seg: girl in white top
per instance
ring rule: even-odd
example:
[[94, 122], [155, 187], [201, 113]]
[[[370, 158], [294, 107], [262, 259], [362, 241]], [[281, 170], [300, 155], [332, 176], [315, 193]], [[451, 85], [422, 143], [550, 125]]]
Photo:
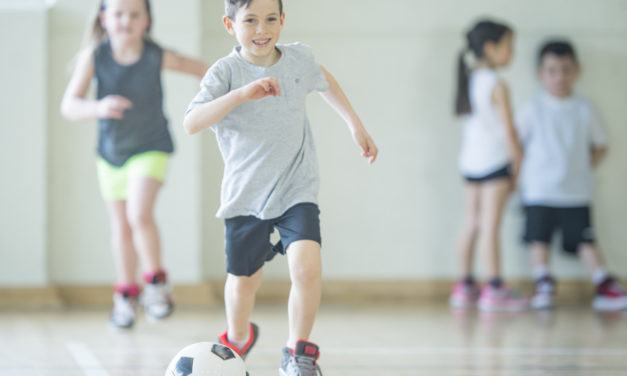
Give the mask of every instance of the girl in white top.
[[[527, 308], [526, 300], [518, 297], [507, 288], [501, 279], [499, 237], [501, 220], [504, 204], [517, 179], [522, 154], [512, 118], [507, 86], [497, 75], [496, 70], [509, 64], [512, 54], [513, 30], [505, 25], [486, 20], [476, 24], [466, 35], [468, 44], [459, 58], [458, 89], [455, 106], [456, 115], [463, 117], [463, 136], [459, 165], [466, 182], [466, 213], [459, 246], [463, 278], [454, 286], [449, 303], [455, 307], [468, 307], [477, 303], [481, 310], [521, 310]], [[479, 288], [473, 276], [473, 263], [475, 242], [481, 234], [489, 275], [488, 282], [483, 289]], [[470, 71], [465, 62], [465, 56], [469, 51], [476, 60], [476, 66]]]

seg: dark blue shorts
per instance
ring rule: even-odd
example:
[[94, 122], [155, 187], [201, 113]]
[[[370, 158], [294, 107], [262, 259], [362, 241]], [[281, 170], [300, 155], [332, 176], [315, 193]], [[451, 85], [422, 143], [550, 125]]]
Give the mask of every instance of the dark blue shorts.
[[[301, 203], [292, 207], [279, 217], [274, 219], [263, 220], [253, 216], [241, 216], [225, 219], [226, 254], [227, 260], [227, 272], [237, 276], [250, 276], [257, 272], [266, 262], [271, 260], [277, 253], [284, 254], [288, 246], [295, 241], [304, 240], [311, 240], [321, 244], [319, 209], [317, 205], [312, 203]], [[276, 227], [279, 231], [280, 241], [275, 245], [271, 244], [270, 237]]]

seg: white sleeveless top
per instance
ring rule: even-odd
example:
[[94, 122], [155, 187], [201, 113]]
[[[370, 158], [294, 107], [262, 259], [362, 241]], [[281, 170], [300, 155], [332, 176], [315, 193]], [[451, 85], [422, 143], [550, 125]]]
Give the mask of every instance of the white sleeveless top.
[[492, 95], [499, 78], [495, 71], [483, 67], [472, 72], [469, 84], [470, 98], [472, 113], [464, 117], [463, 124], [463, 133], [461, 151], [459, 161], [459, 167], [463, 175], [470, 178], [479, 178], [503, 168], [509, 163], [509, 156], [507, 147], [505, 127], [500, 120], [492, 99]]

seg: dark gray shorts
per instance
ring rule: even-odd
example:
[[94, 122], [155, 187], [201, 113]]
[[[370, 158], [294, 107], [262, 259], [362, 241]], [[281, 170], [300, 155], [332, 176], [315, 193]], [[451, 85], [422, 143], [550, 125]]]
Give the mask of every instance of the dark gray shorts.
[[567, 207], [525, 206], [526, 217], [524, 241], [530, 243], [536, 242], [546, 244], [550, 244], [554, 233], [558, 230], [561, 230], [562, 240], [562, 247], [565, 252], [572, 255], [576, 255], [581, 244], [594, 244], [595, 240], [589, 206], [579, 207]]
[[[269, 261], [278, 253], [284, 254], [288, 246], [295, 241], [304, 240], [311, 240], [321, 244], [319, 215], [320, 211], [317, 205], [312, 203], [301, 203], [292, 207], [279, 217], [274, 219], [263, 220], [253, 216], [241, 216], [225, 219], [226, 254], [227, 260], [227, 272], [237, 276], [251, 276], [261, 268], [265, 262]], [[276, 227], [279, 232], [281, 240], [275, 245], [271, 244], [270, 237]]]

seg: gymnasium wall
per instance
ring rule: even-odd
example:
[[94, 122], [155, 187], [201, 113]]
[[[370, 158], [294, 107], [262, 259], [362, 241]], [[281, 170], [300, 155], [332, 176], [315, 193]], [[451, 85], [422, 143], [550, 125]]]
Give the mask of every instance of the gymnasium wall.
[[[627, 3], [620, 0], [531, 0], [527, 1], [473, 0], [306, 1], [284, 0], [287, 19], [281, 42], [302, 41], [312, 46], [317, 58], [338, 80], [380, 148], [380, 159], [371, 167], [362, 159], [341, 119], [315, 93], [309, 97], [308, 110], [315, 134], [320, 162], [324, 273], [330, 280], [451, 280], [457, 277], [456, 237], [462, 214], [462, 184], [456, 166], [461, 131], [459, 122], [451, 115], [455, 59], [463, 43], [462, 33], [477, 16], [488, 14], [506, 20], [517, 29], [513, 65], [502, 73], [511, 88], [514, 105], [518, 107], [537, 90], [533, 65], [537, 44], [550, 35], [571, 37], [579, 50], [584, 69], [579, 89], [598, 104], [610, 134], [611, 152], [597, 173], [598, 188], [595, 212], [600, 242], [613, 271], [627, 278], [627, 245], [626, 148], [627, 132], [623, 89], [627, 86], [627, 23]], [[108, 284], [114, 274], [109, 248], [107, 215], [99, 194], [95, 171], [96, 123], [70, 124], [57, 112], [69, 75], [70, 65], [95, 4], [84, 0], [60, 0], [46, 13], [37, 13], [24, 24], [10, 14], [0, 13], [0, 41], [3, 53], [12, 47], [19, 59], [0, 59], [1, 88], [0, 137], [2, 175], [0, 187], [0, 286], [62, 284]], [[197, 80], [168, 72], [165, 76], [166, 105], [177, 147], [156, 211], [163, 238], [165, 261], [176, 283], [193, 283], [224, 278], [223, 225], [214, 215], [218, 206], [222, 164], [212, 132], [189, 137], [182, 130], [183, 113], [198, 87]], [[229, 53], [236, 41], [221, 27], [222, 0], [154, 0], [154, 37], [163, 45], [211, 62]], [[507, 205], [503, 235], [503, 259], [506, 275], [519, 279], [529, 277], [527, 257], [519, 241], [521, 224], [520, 202], [514, 196]], [[554, 258], [558, 276], [575, 279], [586, 277], [581, 265], [560, 255]], [[265, 268], [267, 279], [287, 279], [285, 259], [280, 259]], [[21, 38], [33, 48], [18, 49]], [[16, 272], [22, 265], [33, 265], [32, 269]], [[27, 163], [18, 157], [27, 149]], [[10, 37], [19, 30], [20, 39]], [[29, 86], [28, 93], [17, 89]]]

